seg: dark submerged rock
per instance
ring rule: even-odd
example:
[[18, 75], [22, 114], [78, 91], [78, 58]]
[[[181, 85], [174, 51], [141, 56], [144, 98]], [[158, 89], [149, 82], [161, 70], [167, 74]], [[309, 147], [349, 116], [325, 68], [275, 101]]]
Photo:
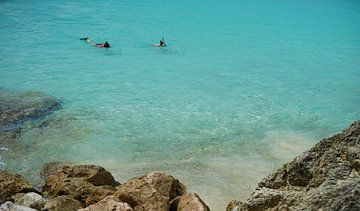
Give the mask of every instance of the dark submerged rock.
[[41, 94], [37, 92], [26, 92], [16, 93], [10, 92], [0, 91], [0, 146], [10, 148], [16, 148], [20, 146], [20, 137], [23, 123], [28, 120], [36, 119], [44, 116], [59, 108], [61, 103], [60, 101], [52, 97], [46, 96]]
[[297, 157], [292, 161], [285, 165], [274, 173], [269, 175], [259, 182], [258, 187], [247, 200], [246, 202], [234, 201], [229, 204], [227, 210], [317, 210], [321, 209], [326, 210], [360, 210], [360, 180], [359, 173], [360, 145], [360, 121], [357, 121], [341, 133], [321, 141], [308, 151]]
[[9, 92], [0, 91], [0, 131], [8, 131], [19, 127], [25, 120], [38, 118], [47, 114], [57, 109], [60, 105], [60, 101], [54, 98], [47, 96], [41, 94], [37, 92], [9, 93]]

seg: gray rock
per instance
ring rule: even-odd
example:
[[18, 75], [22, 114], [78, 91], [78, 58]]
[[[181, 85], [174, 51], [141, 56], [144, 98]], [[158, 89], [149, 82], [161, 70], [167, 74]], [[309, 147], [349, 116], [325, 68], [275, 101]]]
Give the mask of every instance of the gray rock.
[[274, 173], [266, 177], [258, 183], [258, 187], [245, 202], [231, 202], [226, 210], [321, 210], [360, 210], [360, 179], [359, 175], [360, 145], [360, 121], [357, 121], [341, 133], [327, 139], [322, 140], [308, 151], [297, 157], [292, 161], [285, 165]]
[[36, 209], [40, 210], [42, 208], [46, 201], [45, 200], [42, 196], [38, 194], [33, 192], [30, 192], [25, 194], [23, 193], [15, 194], [15, 195], [11, 197], [14, 199], [14, 203], [18, 205], [19, 205]]
[[36, 210], [28, 207], [17, 205], [9, 201], [6, 202], [0, 206], [0, 211], [38, 211]]

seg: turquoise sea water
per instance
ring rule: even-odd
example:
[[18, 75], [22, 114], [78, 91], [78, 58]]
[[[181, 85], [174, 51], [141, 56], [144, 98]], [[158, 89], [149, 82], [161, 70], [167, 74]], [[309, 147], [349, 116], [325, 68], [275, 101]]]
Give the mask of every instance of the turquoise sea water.
[[[34, 128], [37, 122], [27, 123], [23, 132], [21, 149], [0, 150], [2, 161], [7, 169], [18, 171], [34, 182], [43, 163], [54, 161], [100, 164], [111, 171], [121, 183], [134, 176], [157, 170], [172, 174], [186, 184], [190, 191], [195, 191], [215, 210], [224, 210], [227, 203], [233, 198], [244, 198], [255, 186], [259, 179], [314, 144], [318, 139], [330, 136], [348, 126], [351, 122], [360, 118], [360, 2], [349, 0], [288, 1], [276, 0], [266, 1], [256, 0], [240, 1], [234, 0], [220, 1], [208, 0], [188, 1], [147, 0], [143, 1], [90, 1], [0, 0], [0, 86], [1, 90], [24, 91], [39, 91], [61, 99], [63, 103], [62, 109], [45, 119], [50, 122], [47, 127]], [[113, 46], [109, 49], [97, 49], [78, 39], [87, 36], [97, 42], [107, 41]], [[150, 47], [163, 36], [169, 47], [163, 48]]]

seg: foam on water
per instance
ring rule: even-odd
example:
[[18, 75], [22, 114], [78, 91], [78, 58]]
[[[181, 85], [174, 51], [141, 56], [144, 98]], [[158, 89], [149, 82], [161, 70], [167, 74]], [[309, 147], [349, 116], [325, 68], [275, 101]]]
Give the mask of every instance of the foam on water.
[[[107, 168], [122, 182], [131, 177], [152, 171], [164, 171], [177, 177], [203, 198], [215, 210], [223, 210], [227, 202], [234, 198], [245, 198], [259, 179], [314, 144], [317, 139], [333, 134], [360, 117], [360, 3], [356, 1], [343, 1], [327, 0], [294, 2], [288, 1], [216, 1], [212, 0], [186, 1], [147, 0], [138, 2], [130, 1], [60, 1], [27, 0], [9, 1], [0, 1], [0, 88], [4, 90], [29, 91], [39, 91], [60, 98], [63, 103], [62, 109], [44, 119], [26, 123], [22, 131], [21, 144], [16, 144], [9, 150], [0, 150], [2, 162], [6, 163], [5, 168], [21, 173], [33, 182], [39, 182], [38, 171], [44, 163], [52, 161], [65, 161], [98, 164]], [[109, 41], [113, 48], [107, 49], [93, 48], [78, 38], [88, 36], [97, 42]], [[167, 48], [150, 47], [162, 37], [169, 43]]]

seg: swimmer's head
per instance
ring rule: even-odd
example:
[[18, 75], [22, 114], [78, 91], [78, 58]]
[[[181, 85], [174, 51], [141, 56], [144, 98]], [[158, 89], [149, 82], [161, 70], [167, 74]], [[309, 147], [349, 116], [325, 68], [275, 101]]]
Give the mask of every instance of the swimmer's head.
[[110, 44], [106, 41], [105, 40], [104, 47], [106, 48], [110, 48]]

